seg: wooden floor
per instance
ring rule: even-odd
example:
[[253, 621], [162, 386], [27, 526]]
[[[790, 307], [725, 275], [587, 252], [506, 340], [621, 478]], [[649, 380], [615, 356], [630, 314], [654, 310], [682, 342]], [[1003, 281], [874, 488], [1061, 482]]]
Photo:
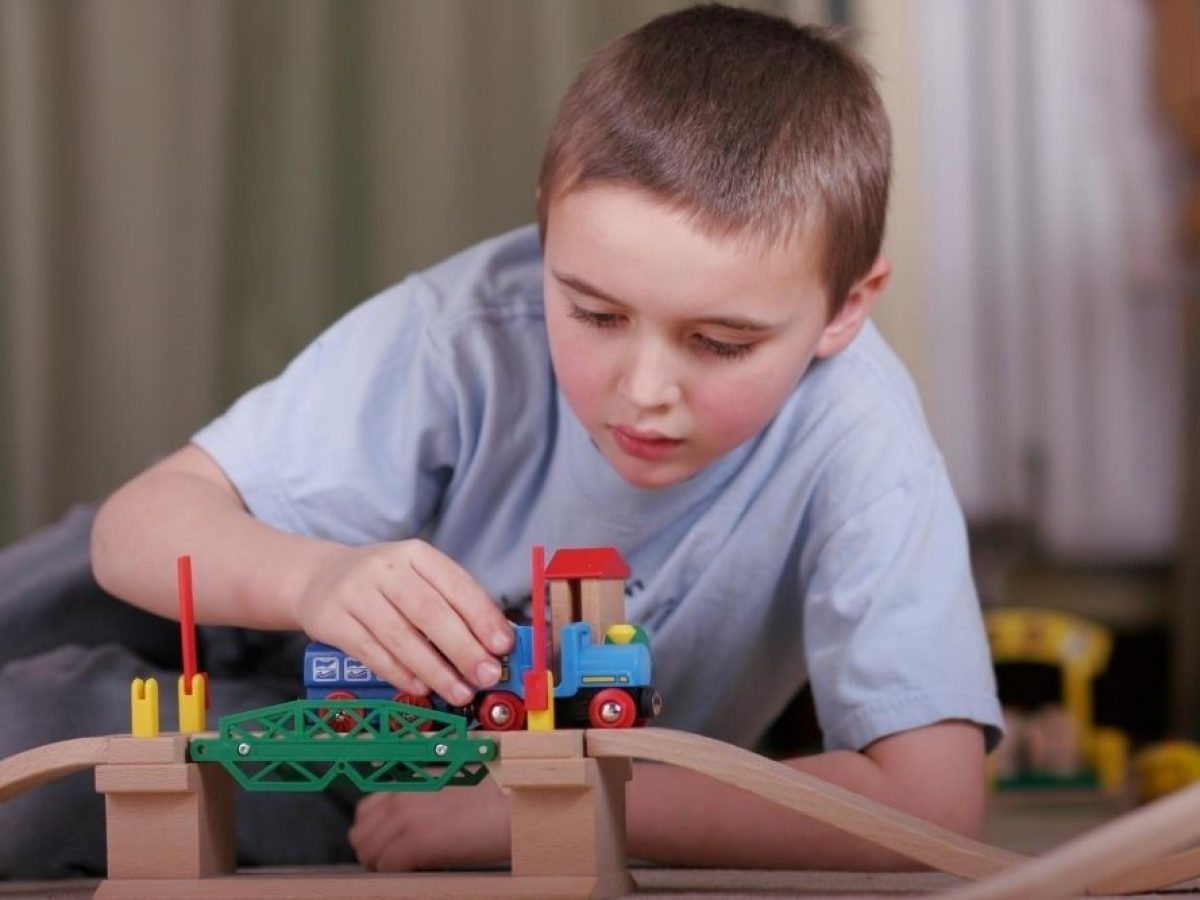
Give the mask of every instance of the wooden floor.
[[[960, 882], [955, 877], [932, 873], [847, 873], [686, 870], [639, 868], [633, 874], [638, 886], [637, 896], [711, 897], [792, 897], [796, 896], [853, 897], [910, 896], [941, 892]], [[1096, 797], [1086, 799], [1058, 797], [1020, 798], [1002, 796], [992, 800], [983, 837], [988, 843], [1026, 854], [1042, 852], [1111, 819], [1123, 810], [1119, 803]], [[76, 881], [41, 883], [0, 883], [0, 897], [26, 899], [40, 897], [67, 900], [90, 897], [96, 881]], [[1175, 887], [1168, 896], [1177, 897], [1193, 892]], [[1200, 894], [1200, 881], [1194, 891]]]

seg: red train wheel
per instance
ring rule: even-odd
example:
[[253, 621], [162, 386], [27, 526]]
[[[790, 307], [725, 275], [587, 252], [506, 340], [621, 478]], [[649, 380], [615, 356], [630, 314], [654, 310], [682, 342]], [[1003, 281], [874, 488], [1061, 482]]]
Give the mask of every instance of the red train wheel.
[[596, 693], [589, 704], [589, 724], [596, 728], [625, 728], [633, 726], [637, 718], [637, 706], [629, 692], [616, 688], [606, 688]]
[[516, 695], [508, 692], [492, 692], [484, 695], [478, 705], [477, 717], [482, 728], [491, 731], [511, 731], [523, 728], [526, 716], [524, 704]]
[[[356, 723], [355, 717], [340, 709], [328, 717], [327, 721], [332, 730], [339, 733], [346, 733], [352, 730]], [[358, 699], [354, 693], [342, 690], [330, 692], [324, 699], [331, 700], [347, 700]], [[329, 711], [325, 709], [320, 709], [317, 714], [324, 719]], [[362, 716], [364, 711], [360, 710], [358, 715]]]
[[[405, 693], [397, 693], [393, 699], [397, 702], [416, 707], [426, 709], [432, 709], [433, 707], [431, 700], [428, 696], [422, 696]], [[420, 731], [432, 731], [435, 723], [430, 720], [424, 720], [420, 726]], [[399, 730], [399, 725], [393, 721], [392, 730]], [[415, 719], [414, 715], [410, 721]]]

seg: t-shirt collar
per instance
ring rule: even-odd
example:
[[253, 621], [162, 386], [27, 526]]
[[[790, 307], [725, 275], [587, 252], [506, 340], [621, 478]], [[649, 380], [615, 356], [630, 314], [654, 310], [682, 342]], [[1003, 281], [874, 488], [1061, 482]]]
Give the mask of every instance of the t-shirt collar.
[[613, 524], [649, 528], [675, 520], [694, 504], [717, 495], [742, 466], [752, 451], [756, 438], [749, 439], [683, 482], [663, 488], [642, 488], [630, 484], [618, 474], [587, 432], [558, 388], [557, 401], [559, 437], [568, 456], [574, 483], [579, 492], [594, 508], [597, 515]]

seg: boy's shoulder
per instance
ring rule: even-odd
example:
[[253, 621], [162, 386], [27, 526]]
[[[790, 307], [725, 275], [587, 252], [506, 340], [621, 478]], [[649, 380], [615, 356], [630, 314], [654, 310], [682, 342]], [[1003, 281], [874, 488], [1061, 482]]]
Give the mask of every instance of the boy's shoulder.
[[542, 257], [536, 226], [522, 227], [479, 242], [403, 279], [356, 306], [334, 326], [353, 326], [361, 330], [386, 325], [393, 319], [417, 319], [442, 327], [452, 327], [456, 322], [510, 316], [542, 316]]
[[857, 338], [841, 354], [814, 364], [801, 383], [795, 397], [799, 422], [821, 418], [833, 432], [848, 431], [878, 433], [897, 443], [891, 450], [927, 460], [938, 452], [928, 427], [919, 394], [906, 367], [873, 323], [868, 321]]
[[427, 359], [453, 373], [490, 368], [487, 364], [472, 365], [463, 358], [509, 356], [533, 352], [544, 340], [541, 251], [535, 226], [527, 226], [485, 240], [409, 276], [354, 307], [317, 338], [304, 355], [325, 354], [335, 363], [352, 356], [363, 370], [385, 373], [404, 368], [410, 360]]
[[536, 316], [542, 318], [542, 254], [536, 226], [527, 225], [479, 242], [418, 273], [412, 279], [425, 287], [442, 317], [451, 322], [459, 319]]
[[941, 457], [925, 419], [918, 392], [903, 364], [870, 322], [852, 344], [840, 354], [812, 365], [772, 425], [777, 460], [790, 462], [776, 471], [790, 471], [815, 512], [831, 519], [841, 519], [900, 486], [941, 471]]

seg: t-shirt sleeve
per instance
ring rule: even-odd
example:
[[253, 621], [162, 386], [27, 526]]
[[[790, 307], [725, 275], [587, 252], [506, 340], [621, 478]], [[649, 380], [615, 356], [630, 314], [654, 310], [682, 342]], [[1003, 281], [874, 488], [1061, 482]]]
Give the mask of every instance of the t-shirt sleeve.
[[841, 522], [805, 563], [804, 642], [817, 713], [827, 749], [861, 749], [881, 737], [951, 719], [969, 720], [984, 726], [989, 750], [1000, 740], [1002, 723], [991, 660], [969, 563], [964, 522], [941, 458], [936, 458]]
[[351, 311], [305, 349], [278, 377], [248, 392], [223, 414], [193, 436], [192, 441], [212, 456], [237, 488], [252, 515], [282, 530], [354, 544], [416, 536], [427, 526], [453, 470], [459, 449], [456, 395], [429, 330], [433, 291], [418, 279], [410, 279]]

